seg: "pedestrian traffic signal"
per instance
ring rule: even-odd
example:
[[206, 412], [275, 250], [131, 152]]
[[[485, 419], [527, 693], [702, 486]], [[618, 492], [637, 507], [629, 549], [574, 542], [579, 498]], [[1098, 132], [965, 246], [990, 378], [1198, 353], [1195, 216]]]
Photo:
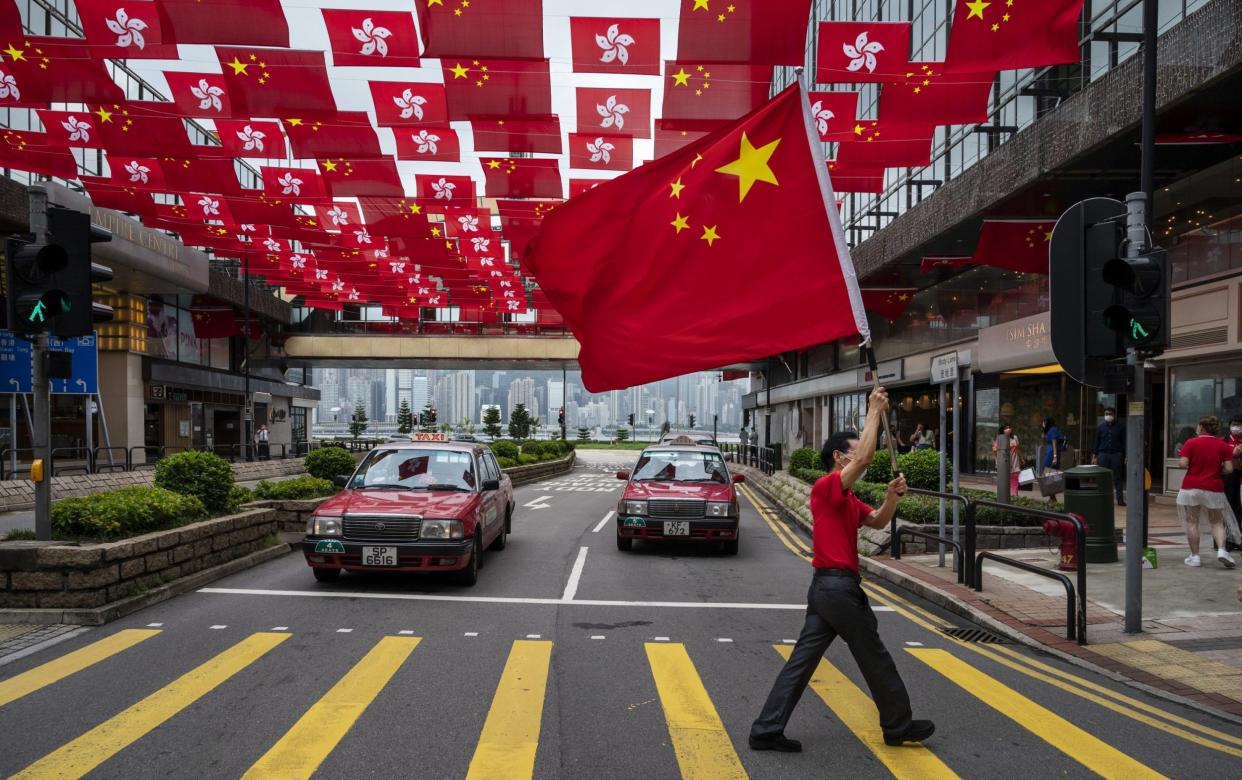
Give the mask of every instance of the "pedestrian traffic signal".
[[429, 412], [429, 424], [435, 425], [437, 420], [437, 411], [433, 406]]
[[48, 232], [66, 252], [67, 263], [63, 273], [58, 275], [59, 286], [67, 298], [68, 306], [55, 320], [53, 327], [56, 336], [63, 339], [91, 335], [96, 324], [113, 320], [113, 308], [93, 300], [93, 285], [113, 280], [112, 270], [107, 266], [93, 262], [91, 244], [111, 241], [111, 232], [92, 225], [90, 215], [71, 210], [52, 207], [48, 209]]
[[563, 428], [565, 424], [565, 412], [564, 408], [560, 408], [558, 415], [558, 424]]
[[1135, 257], [1115, 257], [1105, 262], [1102, 272], [1103, 280], [1114, 289], [1114, 302], [1104, 310], [1104, 325], [1119, 334], [1124, 346], [1137, 348], [1148, 354], [1160, 353], [1169, 346], [1169, 264], [1167, 252], [1161, 249], [1154, 249]]
[[28, 336], [47, 331], [53, 319], [69, 309], [69, 298], [56, 282], [68, 264], [66, 248], [56, 243], [41, 243], [28, 236], [6, 239], [5, 250], [7, 290], [6, 303], [8, 326], [15, 334]]

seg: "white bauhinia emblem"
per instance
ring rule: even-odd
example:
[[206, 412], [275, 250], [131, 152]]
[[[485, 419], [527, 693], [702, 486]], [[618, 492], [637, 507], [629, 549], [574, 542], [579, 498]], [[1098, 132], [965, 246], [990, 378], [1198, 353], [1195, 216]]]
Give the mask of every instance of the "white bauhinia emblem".
[[357, 243], [361, 245], [364, 244], [369, 245], [373, 242], [368, 231], [365, 229], [354, 230], [354, 235]]
[[503, 278], [504, 272], [497, 270], [492, 270], [490, 273], [490, 278]]
[[464, 215], [457, 218], [463, 232], [478, 232], [478, 218], [474, 215]]
[[448, 201], [453, 199], [453, 191], [456, 187], [456, 184], [448, 181], [442, 177], [436, 182], [431, 183], [432, 190], [435, 192], [435, 199], [442, 199]]
[[225, 94], [223, 88], [211, 84], [205, 79], [200, 79], [197, 85], [191, 85], [190, 90], [193, 96], [200, 101], [199, 110], [213, 110], [218, 112], [223, 110], [221, 97]]
[[333, 292], [338, 292], [343, 290], [345, 286], [343, 280], [338, 278], [332, 282], [331, 288]]
[[416, 285], [421, 284], [421, 274], [415, 274], [407, 278], [407, 284], [412, 285]]
[[[494, 267], [495, 263], [493, 259], [489, 257], [479, 258], [479, 263], [481, 268], [486, 267]], [[487, 246], [483, 246], [483, 251], [487, 250]]]
[[606, 164], [611, 163], [611, 152], [615, 149], [615, 145], [606, 141], [601, 137], [597, 137], [594, 142], [587, 142], [586, 147], [590, 155], [590, 162], [602, 162]]
[[486, 252], [490, 251], [490, 239], [482, 237], [475, 237], [471, 239], [472, 241], [473, 247], [476, 252]]
[[327, 215], [334, 226], [341, 226], [349, 223], [349, 214], [339, 206], [334, 206], [333, 208], [327, 211]]
[[388, 47], [385, 39], [391, 37], [392, 33], [386, 28], [375, 25], [370, 17], [363, 20], [361, 28], [351, 28], [354, 37], [363, 44], [359, 53], [367, 56], [377, 53], [382, 57], [387, 57]]
[[277, 183], [281, 186], [283, 195], [300, 195], [301, 191], [300, 189], [303, 182], [300, 178], [296, 178], [291, 172], [287, 172], [283, 175], [277, 178]]
[[264, 132], [255, 130], [248, 124], [240, 131], [236, 131], [236, 135], [243, 143], [243, 147], [245, 151], [264, 151], [264, 140], [266, 136]]
[[356, 289], [352, 289], [348, 295], [348, 299], [352, 301], [360, 300], [360, 293]]
[[619, 24], [614, 23], [608, 29], [606, 35], [596, 34], [595, 38], [598, 46], [602, 49], [601, 62], [610, 63], [617, 61], [623, 65], [628, 64], [628, 51], [627, 47], [634, 44], [635, 40], [632, 36], [619, 32]]
[[418, 287], [418, 295], [429, 295], [431, 292], [431, 288], [427, 287]]
[[21, 94], [18, 86], [13, 76], [3, 71], [0, 71], [0, 99], [5, 99], [10, 98], [17, 100], [21, 100]]
[[256, 231], [256, 227], [254, 224], [244, 223], [239, 225], [240, 230], [246, 233], [252, 233]]
[[328, 273], [326, 269], [315, 269], [315, 280], [326, 280]]
[[875, 55], [885, 50], [883, 44], [877, 41], [868, 41], [868, 31], [862, 31], [857, 37], [853, 45], [847, 43], [843, 43], [843, 52], [850, 60], [846, 70], [853, 72], [858, 71], [865, 66], [869, 73], [874, 73], [877, 63]]
[[604, 128], [614, 127], [621, 130], [624, 125], [624, 117], [630, 110], [627, 105], [618, 101], [616, 95], [610, 95], [604, 104], [597, 104], [597, 112], [601, 118], [600, 126]]
[[404, 273], [406, 263], [399, 261], [390, 261], [389, 265], [392, 273], [396, 274], [400, 274]]
[[203, 196], [197, 203], [202, 209], [205, 216], [219, 216], [219, 201], [208, 196]]
[[148, 24], [143, 20], [129, 16], [124, 8], [118, 8], [115, 13], [115, 18], [107, 19], [106, 24], [109, 30], [118, 36], [115, 46], [124, 48], [132, 45], [140, 49], [145, 48], [145, 40], [142, 32], [148, 28]]
[[68, 141], [90, 142], [90, 137], [91, 125], [76, 118], [76, 116], [70, 115], [66, 120], [62, 122], [62, 127], [68, 132]]
[[150, 167], [141, 164], [135, 160], [125, 165], [125, 169], [129, 176], [131, 182], [149, 183]]
[[381, 248], [374, 251], [374, 255], [377, 260], [383, 260], [388, 259], [390, 255], [389, 251], [385, 248]]
[[815, 120], [818, 132], [822, 135], [828, 133], [828, 122], [835, 117], [832, 111], [822, 107], [822, 101], [817, 101], [811, 105], [811, 111]]
[[417, 154], [438, 154], [437, 142], [441, 139], [438, 135], [433, 134], [424, 129], [410, 137], [415, 142]]
[[394, 96], [393, 100], [396, 106], [401, 109], [400, 118], [407, 119], [414, 117], [420, 120], [424, 119], [424, 112], [422, 106], [427, 103], [427, 99], [419, 95], [413, 94], [412, 90], [407, 88], [403, 92], [400, 96]]
[[441, 296], [437, 295], [431, 296], [428, 300], [428, 304], [434, 306], [439, 305], [441, 300]]
[[264, 245], [268, 250], [270, 252], [275, 253], [280, 251], [281, 247], [280, 243], [269, 237], [264, 241]]
[[516, 301], [506, 301], [508, 310], [511, 311], [519, 311], [519, 303]]
[[297, 269], [304, 269], [306, 265], [306, 257], [299, 255], [293, 255], [290, 259], [292, 268]]

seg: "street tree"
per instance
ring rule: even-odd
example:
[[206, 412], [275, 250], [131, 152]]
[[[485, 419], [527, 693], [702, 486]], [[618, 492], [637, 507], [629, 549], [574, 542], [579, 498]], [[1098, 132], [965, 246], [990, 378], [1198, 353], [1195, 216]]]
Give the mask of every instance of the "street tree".
[[630, 431], [626, 428], [622, 427], [617, 429], [616, 434], [616, 441], [619, 443], [627, 441], [629, 439]]
[[579, 442], [586, 442], [590, 441], [590, 429], [587, 427], [579, 427], [577, 430], [577, 438]]
[[408, 434], [412, 432], [413, 428], [413, 414], [410, 408], [408, 400], [403, 399], [400, 405], [397, 418], [398, 426], [398, 432], [402, 434]]
[[511, 438], [519, 440], [530, 437], [532, 421], [529, 413], [524, 404], [519, 403], [514, 409], [510, 416], [510, 421], [508, 427], [509, 433]]
[[494, 406], [490, 406], [483, 415], [484, 430], [487, 435], [493, 439], [499, 438], [502, 432], [501, 425], [501, 416], [499, 408]]
[[352, 438], [356, 440], [367, 430], [369, 423], [364, 405], [360, 402], [357, 402], [350, 421], [349, 428]]

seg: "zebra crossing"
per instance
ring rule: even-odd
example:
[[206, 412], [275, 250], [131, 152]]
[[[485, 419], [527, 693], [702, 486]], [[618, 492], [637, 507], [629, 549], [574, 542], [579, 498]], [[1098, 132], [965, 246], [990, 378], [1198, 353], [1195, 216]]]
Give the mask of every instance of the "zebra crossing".
[[[762, 776], [770, 758], [745, 749], [749, 720], [779, 665], [792, 649], [786, 644], [740, 638], [729, 643], [679, 642], [667, 637], [609, 636], [609, 643], [584, 635], [564, 639], [485, 637], [339, 634], [341, 658], [327, 674], [314, 673], [314, 657], [294, 628], [232, 637], [226, 631], [204, 631], [205, 658], [188, 659], [172, 680], [153, 670], [177, 628], [125, 629], [0, 681], [0, 733], [12, 738], [35, 707], [73, 707], [80, 690], [91, 690], [103, 676], [125, 676], [124, 695], [102, 706], [103, 719], [78, 733], [29, 736], [43, 754], [27, 757], [19, 744], [0, 752], [0, 773], [21, 778], [77, 778], [96, 771], [113, 777], [169, 751], [166, 739], [213, 713], [234, 712], [242, 704], [269, 717], [244, 727], [256, 745], [252, 752], [228, 745], [204, 745], [204, 750], [235, 751], [236, 774], [249, 778], [306, 778], [321, 770], [340, 752], [371, 754], [356, 747], [392, 718], [367, 718], [368, 711], [402, 712], [406, 702], [454, 713], [458, 727], [436, 745], [459, 758], [454, 771], [411, 775], [516, 778], [540, 776], [540, 756], [562, 731], [583, 728], [583, 724], [558, 720], [551, 730], [543, 723], [559, 709], [548, 699], [586, 698], [595, 719], [589, 730], [617, 745], [612, 772], [626, 765], [625, 750], [665, 767], [658, 776], [717, 779]], [[1054, 766], [1078, 766], [1077, 774], [1146, 779], [1177, 771], [1174, 765], [1151, 768], [1158, 751], [1139, 759], [1120, 745], [1128, 735], [1091, 733], [1083, 724], [1082, 710], [1067, 718], [993, 674], [966, 663], [947, 639], [940, 648], [910, 642], [899, 661], [923, 687], [948, 688], [970, 707], [967, 723], [1003, 722], [1026, 741]], [[944, 729], [927, 746], [886, 747], [869, 696], [849, 675], [853, 667], [823, 659], [800, 708], [813, 709], [827, 735], [801, 734], [812, 740], [835, 740], [834, 754], [855, 750], [897, 778], [940, 778], [979, 775], [971, 726]], [[1242, 758], [1242, 737], [1190, 721], [1195, 744], [1211, 749], [1222, 762]], [[574, 668], [608, 666], [616, 690], [582, 690]], [[302, 682], [293, 688], [304, 701], [290, 712], [263, 681], [281, 674]], [[1141, 741], [1177, 737], [1179, 717], [1153, 718]], [[464, 673], [477, 674], [478, 700], [462, 707], [452, 681]], [[386, 742], [385, 752], [419, 763], [408, 744]]]

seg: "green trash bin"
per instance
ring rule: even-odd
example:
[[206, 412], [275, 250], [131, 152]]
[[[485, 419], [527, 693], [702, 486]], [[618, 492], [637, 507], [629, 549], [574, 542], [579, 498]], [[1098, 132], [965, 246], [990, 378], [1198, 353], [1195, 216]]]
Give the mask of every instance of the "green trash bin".
[[1077, 514], [1085, 520], [1087, 526], [1086, 551], [1086, 563], [1101, 563], [1116, 562], [1118, 558], [1113, 503], [1112, 472], [1108, 468], [1097, 466], [1083, 465], [1064, 471], [1065, 485], [1064, 504], [1066, 512]]

